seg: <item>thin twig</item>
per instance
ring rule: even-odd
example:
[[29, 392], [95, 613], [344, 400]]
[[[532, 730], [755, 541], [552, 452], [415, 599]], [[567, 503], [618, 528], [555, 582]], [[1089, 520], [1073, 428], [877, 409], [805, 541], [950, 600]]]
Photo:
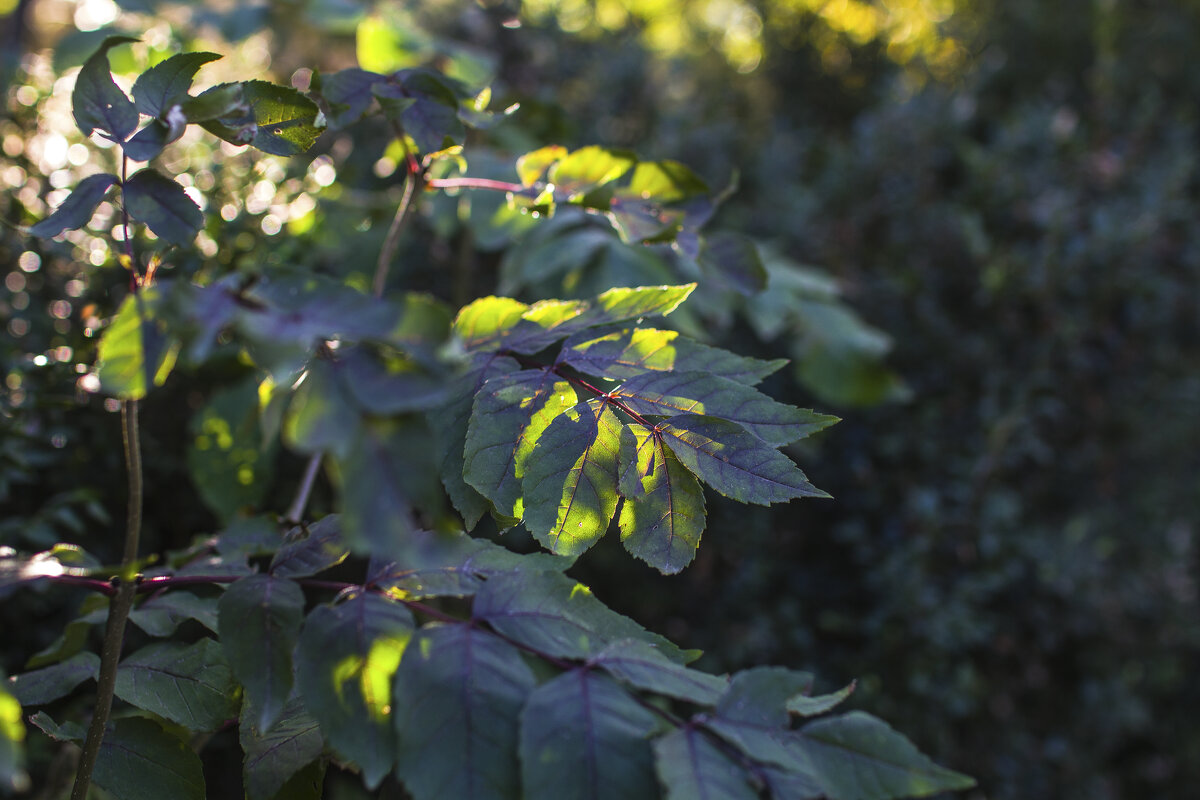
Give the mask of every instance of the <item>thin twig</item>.
[[375, 297], [383, 297], [390, 265], [399, 244], [400, 235], [407, 219], [415, 192], [416, 185], [422, 178], [419, 165], [409, 149], [403, 131], [397, 126], [396, 131], [398, 138], [405, 150], [406, 175], [403, 194], [385, 238], [378, 257], [373, 284], [373, 293]]
[[302, 521], [305, 509], [321, 465], [322, 459], [322, 453], [315, 453], [310, 458], [301, 481], [300, 486], [294, 499], [283, 519], [285, 523], [297, 525]]
[[526, 191], [531, 188], [521, 184], [491, 179], [467, 177], [459, 177], [456, 178], [428, 179], [425, 184], [432, 189], [464, 188], [473, 189], [480, 189], [518, 193]]

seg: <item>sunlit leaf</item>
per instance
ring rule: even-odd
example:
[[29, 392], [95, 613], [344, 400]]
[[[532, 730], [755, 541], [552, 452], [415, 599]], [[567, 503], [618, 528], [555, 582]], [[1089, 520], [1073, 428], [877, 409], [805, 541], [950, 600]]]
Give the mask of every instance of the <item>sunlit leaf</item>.
[[191, 241], [204, 223], [204, 216], [200, 209], [179, 184], [153, 169], [146, 168], [128, 178], [123, 187], [123, 196], [126, 209], [132, 218], [147, 225], [158, 236], [176, 244], [185, 244]]
[[243, 98], [247, 113], [202, 122], [203, 126], [215, 135], [234, 144], [248, 144], [269, 154], [283, 156], [296, 155], [310, 149], [323, 130], [315, 125], [319, 111], [315, 104], [295, 89], [259, 80], [242, 81]]
[[625, 152], [607, 149], [597, 146], [588, 146], [570, 153], [553, 164], [548, 171], [547, 179], [554, 185], [557, 190], [569, 198], [577, 198], [605, 184], [615, 180], [632, 168], [636, 161], [634, 155]]
[[440, 800], [451, 796], [479, 800], [502, 800], [519, 796], [517, 752], [518, 714], [536, 682], [533, 673], [515, 648], [494, 635], [465, 624], [425, 627], [406, 650], [395, 680], [395, 711], [399, 742], [397, 773], [416, 800]]
[[475, 300], [462, 308], [453, 322], [453, 332], [469, 350], [493, 350], [503, 346], [503, 338], [521, 321], [522, 315], [529, 309], [528, 305], [510, 298], [489, 296]]
[[549, 168], [554, 164], [566, 156], [568, 152], [566, 148], [558, 145], [549, 145], [527, 153], [519, 157], [516, 163], [516, 170], [523, 185], [532, 186], [543, 178]]
[[319, 606], [310, 613], [301, 632], [296, 659], [296, 680], [305, 705], [318, 722], [327, 743], [338, 756], [360, 765], [365, 784], [373, 790], [391, 769], [396, 757], [396, 737], [392, 716], [392, 679], [413, 631], [413, 619], [404, 607], [377, 594], [359, 593], [338, 604]]
[[622, 191], [645, 200], [652, 200], [662, 203], [672, 203], [692, 196], [708, 194], [709, 189], [706, 183], [689, 168], [676, 161], [665, 160], [654, 162], [640, 162], [634, 169], [629, 185]]
[[53, 237], [64, 231], [81, 228], [88, 223], [109, 190], [118, 181], [117, 176], [105, 173], [84, 177], [53, 213], [30, 228], [30, 234], [39, 237]]
[[112, 47], [139, 40], [125, 36], [111, 36], [106, 38], [95, 53], [87, 59], [79, 73], [72, 94], [72, 108], [75, 122], [86, 137], [95, 129], [108, 134], [116, 141], [124, 141], [137, 127], [139, 115], [136, 107], [112, 79], [107, 54]]
[[152, 644], [123, 659], [118, 669], [116, 681], [116, 696], [136, 706], [154, 713], [194, 731], [214, 731], [237, 714], [237, 701], [233, 694], [233, 677], [216, 640], [204, 638], [189, 646], [173, 642]]
[[204, 800], [206, 795], [203, 770], [200, 758], [191, 748], [151, 719], [133, 717], [117, 720], [103, 738], [92, 777], [94, 783], [118, 800], [161, 800], [168, 797], [174, 800]]
[[697, 415], [684, 415], [670, 418], [656, 425], [667, 445], [685, 466], [707, 484], [722, 494], [742, 502], [766, 505], [799, 497], [829, 497], [825, 493], [813, 486], [798, 467], [782, 453], [753, 436], [736, 424], [719, 418]]
[[137, 399], [143, 397], [151, 386], [162, 385], [175, 363], [180, 344], [170, 336], [168, 323], [161, 313], [165, 309], [161, 284], [127, 296], [100, 341], [98, 352], [98, 374], [104, 391], [122, 398]]
[[575, 555], [586, 550], [604, 534], [615, 512], [618, 498], [617, 482], [620, 424], [609, 403], [594, 399], [579, 404], [560, 415], [546, 428], [533, 452], [522, 484], [525, 498], [525, 524], [536, 539], [553, 552], [565, 555]]
[[179, 111], [188, 122], [202, 123], [242, 111], [246, 104], [243, 84], [223, 84], [208, 90], [196, 97], [188, 97], [182, 100]]
[[651, 371], [704, 371], [712, 375], [752, 385], [786, 365], [786, 359], [767, 361], [742, 356], [695, 342], [673, 331], [644, 328], [627, 328], [619, 331], [609, 332], [583, 331], [564, 342], [562, 361], [586, 373], [615, 380], [626, 379]]
[[243, 714], [259, 732], [268, 732], [282, 713], [292, 687], [293, 678], [292, 653], [302, 624], [305, 599], [298, 583], [269, 575], [253, 575], [234, 582], [223, 593], [219, 602], [219, 628], [221, 645], [234, 675], [243, 687], [245, 695]]
[[491, 502], [501, 514], [511, 517], [522, 517], [524, 505], [521, 482], [530, 456], [542, 433], [553, 420], [576, 403], [575, 394], [568, 383], [547, 370], [534, 369], [496, 376], [485, 383], [476, 394], [465, 440], [463, 476], [468, 483]]
[[22, 717], [21, 703], [4, 688], [3, 672], [0, 672], [0, 792], [24, 792], [30, 787], [30, 781], [24, 767], [24, 751], [23, 744], [26, 732]]
[[530, 800], [649, 800], [659, 797], [648, 736], [659, 727], [659, 719], [639, 703], [609, 677], [586, 669], [574, 669], [538, 687], [531, 695], [521, 716], [520, 743], [524, 797]]
[[664, 444], [663, 438], [640, 424], [625, 426], [621, 431], [619, 476], [621, 493], [625, 498], [618, 516], [618, 524], [622, 541], [627, 551], [664, 573], [671, 574], [682, 570], [694, 558], [705, 524], [705, 505], [703, 491], [694, 476]]

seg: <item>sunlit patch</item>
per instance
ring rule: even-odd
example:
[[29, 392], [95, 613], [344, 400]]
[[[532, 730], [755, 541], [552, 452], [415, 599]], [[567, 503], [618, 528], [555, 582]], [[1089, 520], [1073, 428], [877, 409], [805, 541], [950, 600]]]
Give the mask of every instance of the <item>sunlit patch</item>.
[[356, 654], [348, 655], [336, 664], [332, 671], [333, 687], [340, 703], [347, 709], [351, 707], [346, 695], [346, 687], [356, 682], [365, 707], [372, 719], [379, 721], [385, 719], [391, 712], [391, 690], [392, 680], [411, 637], [407, 634], [402, 636], [382, 636], [372, 643], [365, 658]]

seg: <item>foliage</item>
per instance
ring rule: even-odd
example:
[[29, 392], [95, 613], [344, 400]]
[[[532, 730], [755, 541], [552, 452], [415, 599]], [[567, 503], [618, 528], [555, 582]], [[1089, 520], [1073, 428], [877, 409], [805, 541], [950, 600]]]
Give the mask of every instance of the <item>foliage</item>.
[[[78, 586], [109, 597], [93, 604], [0, 693], [0, 777], [17, 786], [24, 727], [12, 708], [75, 704], [77, 687], [96, 677], [100, 710], [115, 696], [123, 703], [112, 722], [98, 709], [90, 731], [40, 710], [30, 721], [53, 741], [82, 743], [96, 784], [116, 797], [205, 796], [199, 740], [236, 734], [248, 797], [316, 796], [328, 767], [356, 772], [370, 790], [394, 775], [414, 797], [683, 797], [701, 788], [725, 796], [877, 798], [925, 795], [974, 785], [967, 777], [937, 766], [883, 722], [859, 711], [794, 722], [831, 711], [849, 692], [812, 698], [809, 674], [765, 667], [720, 678], [686, 666], [695, 657], [600, 603], [587, 587], [562, 572], [615, 522], [626, 550], [666, 574], [683, 569], [695, 556], [706, 519], [701, 481], [732, 500], [762, 505], [823, 495], [779, 448], [819, 431], [837, 419], [774, 401], [754, 387], [784, 362], [743, 357], [644, 321], [682, 311], [681, 328], [698, 329], [685, 300], [716, 312], [762, 290], [769, 274], [750, 239], [703, 229], [721, 199], [685, 166], [598, 147], [537, 149], [517, 160], [507, 180], [464, 175], [475, 156], [465, 131], [494, 125], [486, 90], [424, 66], [375, 73], [353, 68], [315, 78], [310, 94], [258, 80], [228, 81], [193, 96], [190, 85], [211, 53], [176, 53], [141, 73], [128, 97], [110, 74], [110, 53], [131, 40], [111, 35], [82, 64], [71, 99], [79, 131], [107, 142], [116, 167], [85, 176], [30, 233], [45, 237], [88, 228], [102, 212], [131, 286], [99, 339], [93, 384], [121, 408], [130, 496], [124, 558], [114, 569], [75, 546], [59, 544], [29, 556], [7, 547], [0, 558], [0, 589]], [[128, 162], [165, 158], [196, 124], [225, 141], [281, 157], [303, 153], [330, 127], [354, 126], [366, 113], [392, 131], [404, 169], [404, 188], [367, 295], [350, 275], [297, 262], [255, 264], [219, 258], [233, 234], [204, 212], [181, 179], [149, 166], [128, 175]], [[551, 270], [527, 252], [505, 270], [514, 286], [528, 290], [568, 274], [574, 298], [527, 302], [489, 295], [451, 306], [423, 292], [388, 291], [397, 240], [419, 191], [504, 191], [498, 247], [535, 221], [523, 243], [552, 230], [564, 255]], [[138, 408], [183, 383], [202, 385], [205, 374], [222, 375], [225, 385], [193, 418], [192, 476], [225, 529], [149, 561], [138, 558], [143, 483]], [[262, 486], [278, 442], [312, 458], [280, 534], [259, 489], [230, 499], [230, 473], [242, 487]], [[499, 530], [522, 524], [549, 553], [524, 554], [466, 534], [487, 516]], [[319, 464], [327, 463], [338, 513], [302, 522]], [[125, 614], [150, 641], [120, 658]], [[89, 626], [109, 620], [100, 662], [85, 649]], [[636, 287], [642, 276], [699, 277]]]

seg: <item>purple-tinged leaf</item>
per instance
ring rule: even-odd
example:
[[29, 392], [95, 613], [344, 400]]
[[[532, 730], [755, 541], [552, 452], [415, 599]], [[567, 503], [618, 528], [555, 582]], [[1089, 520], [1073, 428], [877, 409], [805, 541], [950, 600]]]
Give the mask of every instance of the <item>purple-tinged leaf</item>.
[[123, 152], [131, 161], [147, 162], [157, 157], [171, 140], [171, 132], [167, 125], [156, 120], [152, 120], [127, 141], [123, 145]]
[[342, 538], [341, 519], [336, 515], [329, 515], [310, 525], [295, 527], [285, 535], [285, 542], [275, 554], [268, 570], [276, 578], [308, 577], [337, 565], [347, 557], [349, 552]]
[[151, 117], [162, 118], [172, 105], [185, 99], [197, 71], [205, 64], [220, 59], [220, 55], [207, 52], [191, 52], [176, 54], [155, 65], [139, 76], [132, 87], [132, 92], [138, 111]]
[[44, 238], [56, 236], [63, 231], [81, 228], [89, 222], [108, 191], [118, 180], [116, 175], [104, 173], [85, 177], [52, 214], [29, 228], [31, 235]]
[[736, 233], [721, 232], [706, 236], [698, 260], [701, 266], [730, 288], [746, 296], [755, 295], [767, 288], [768, 274], [756, 247], [748, 237]]
[[639, 639], [624, 639], [612, 642], [588, 662], [592, 665], [600, 667], [618, 680], [639, 689], [702, 705], [711, 705], [719, 699], [729, 686], [728, 679], [691, 669], [668, 658], [654, 645]]
[[185, 244], [191, 241], [204, 223], [204, 216], [200, 209], [179, 184], [153, 169], [146, 168], [128, 178], [123, 187], [123, 196], [126, 209], [132, 218], [147, 225], [157, 236], [176, 244]]
[[585, 373], [615, 380], [627, 379], [652, 371], [701, 371], [749, 385], [756, 384], [788, 363], [785, 358], [767, 361], [741, 356], [692, 341], [673, 331], [644, 328], [629, 328], [612, 332], [584, 331], [565, 341], [561, 360]]
[[94, 129], [109, 134], [114, 140], [123, 142], [135, 129], [139, 121], [139, 114], [134, 104], [116, 84], [111, 76], [107, 53], [112, 47], [139, 40], [121, 35], [107, 37], [97, 51], [87, 59], [77, 77], [72, 96], [73, 113], [76, 123], [85, 136], [90, 136]]
[[302, 624], [305, 599], [299, 585], [292, 581], [267, 575], [255, 575], [241, 579], [228, 587], [219, 600], [219, 630], [221, 645], [234, 675], [242, 685], [245, 695], [243, 714], [260, 734], [268, 732], [280, 717], [292, 688], [293, 678], [292, 654]]
[[576, 668], [534, 689], [521, 716], [520, 743], [523, 797], [529, 800], [652, 800], [658, 797], [649, 737], [659, 726], [659, 719], [639, 703], [609, 677], [589, 670]]
[[84, 681], [96, 679], [99, 669], [99, 657], [89, 652], [81, 652], [59, 663], [11, 677], [0, 685], [0, 691], [8, 691], [22, 706], [43, 705], [66, 696]]
[[118, 668], [115, 693], [119, 697], [137, 707], [156, 714], [194, 731], [212, 731], [224, 725], [226, 721], [236, 716], [238, 707], [232, 674], [222, 655], [220, 645], [212, 639], [204, 638], [191, 645], [168, 642], [151, 644], [125, 658]]
[[140, 717], [118, 719], [103, 737], [92, 778], [94, 783], [119, 800], [160, 800], [165, 797], [174, 800], [204, 800], [206, 795], [202, 763], [199, 757], [191, 747], [153, 720]]
[[766, 505], [799, 497], [829, 497], [809, 482], [802, 471], [786, 456], [747, 432], [735, 423], [713, 417], [697, 415], [684, 415], [670, 418], [656, 425], [667, 445], [685, 466], [718, 492], [741, 502]]
[[278, 721], [269, 732], [264, 733], [257, 728], [251, 715], [249, 704], [244, 704], [239, 729], [240, 742], [245, 755], [243, 771], [247, 800], [269, 800], [277, 796], [298, 800], [296, 794], [281, 794], [281, 789], [308, 765], [319, 759], [325, 745], [317, 722], [304, 708], [298, 697], [292, 696], [283, 708]]
[[327, 107], [326, 113], [331, 127], [341, 128], [359, 120], [366, 112], [375, 98], [372, 89], [373, 85], [387, 80], [384, 75], [357, 68], [350, 68], [326, 75], [314, 75], [313, 94], [325, 103]]
[[[660, 782], [665, 790], [665, 800], [759, 800], [760, 796], [750, 783], [749, 776], [745, 769], [714, 744], [708, 733], [696, 727], [685, 726], [656, 739], [653, 744], [656, 771]], [[789, 794], [786, 800], [794, 800]]]
[[526, 526], [538, 541], [554, 553], [571, 556], [587, 550], [604, 534], [615, 512], [618, 500], [617, 481], [620, 423], [608, 402], [594, 399], [578, 404], [557, 417], [545, 430], [532, 453], [523, 481]]
[[536, 681], [532, 671], [514, 647], [488, 632], [463, 624], [430, 626], [421, 630], [407, 649], [395, 678], [394, 712], [398, 734], [398, 760], [396, 772], [416, 800], [441, 800], [445, 798], [471, 798], [475, 800], [506, 800], [520, 795], [519, 772], [517, 754], [518, 716]]
[[624, 500], [618, 518], [621, 539], [627, 551], [665, 574], [677, 573], [693, 560], [705, 525], [705, 504], [703, 491], [696, 479], [666, 447], [661, 437], [638, 423], [622, 429], [620, 437], [620, 487]]

